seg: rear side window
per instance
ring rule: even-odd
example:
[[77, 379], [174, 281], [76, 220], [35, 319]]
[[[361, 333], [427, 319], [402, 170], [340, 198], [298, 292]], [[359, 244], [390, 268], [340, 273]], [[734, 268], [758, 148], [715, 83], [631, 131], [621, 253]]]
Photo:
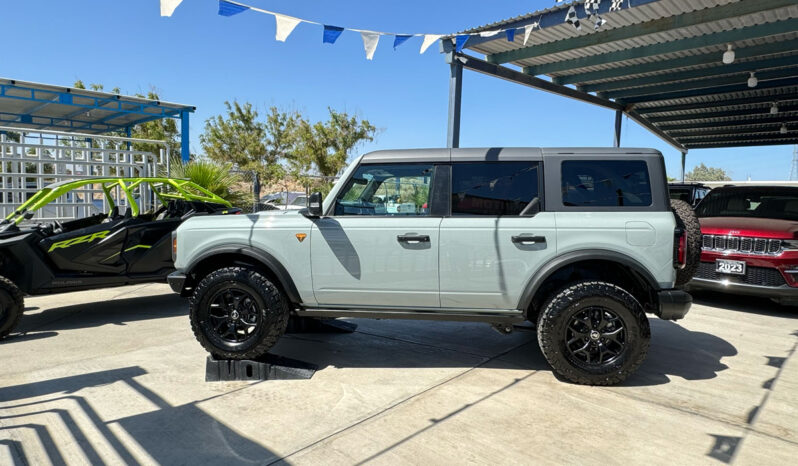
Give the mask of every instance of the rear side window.
[[651, 186], [646, 162], [641, 160], [592, 161], [584, 160], [580, 161], [562, 161], [562, 191], [563, 205], [568, 206], [650, 206], [652, 202]]
[[539, 196], [538, 174], [539, 170], [539, 162], [478, 162], [476, 163], [456, 163], [452, 165], [452, 187], [451, 210], [452, 215], [484, 215], [488, 216], [511, 215], [519, 215], [526, 206]]

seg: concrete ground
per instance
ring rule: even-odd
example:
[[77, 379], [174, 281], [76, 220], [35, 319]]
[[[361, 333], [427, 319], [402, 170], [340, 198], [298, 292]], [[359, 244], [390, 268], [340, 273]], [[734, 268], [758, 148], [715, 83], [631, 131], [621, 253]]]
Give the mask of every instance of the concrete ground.
[[680, 324], [652, 319], [653, 344], [643, 367], [623, 385], [608, 388], [577, 386], [558, 380], [546, 364], [531, 331], [502, 336], [483, 324], [353, 320], [360, 326], [354, 334], [294, 334], [285, 336], [272, 352], [317, 364], [320, 370], [309, 380], [205, 383], [205, 353], [190, 332], [186, 303], [161, 284], [27, 299], [21, 332], [0, 344], [0, 464], [271, 464], [277, 462], [304, 464], [406, 463], [425, 464], [634, 463], [682, 464], [689, 463], [794, 464], [798, 455], [798, 310], [776, 306], [767, 301], [714, 295], [699, 296], [690, 314]]

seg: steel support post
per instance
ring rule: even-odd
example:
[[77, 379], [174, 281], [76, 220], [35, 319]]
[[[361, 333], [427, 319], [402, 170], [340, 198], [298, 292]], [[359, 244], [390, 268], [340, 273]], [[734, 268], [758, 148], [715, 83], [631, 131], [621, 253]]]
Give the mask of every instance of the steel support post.
[[685, 165], [687, 152], [685, 151], [686, 152], [681, 152], [681, 181], [685, 183]]
[[460, 143], [461, 108], [463, 67], [462, 63], [455, 56], [450, 65], [449, 98], [448, 121], [447, 148], [458, 148]]
[[180, 116], [181, 122], [181, 160], [185, 163], [189, 162], [190, 158], [190, 150], [189, 146], [190, 142], [189, 129], [189, 112], [185, 110], [181, 112]]
[[615, 115], [614, 138], [614, 147], [619, 148], [621, 144], [621, 136], [622, 122], [623, 112], [620, 110], [616, 110]]

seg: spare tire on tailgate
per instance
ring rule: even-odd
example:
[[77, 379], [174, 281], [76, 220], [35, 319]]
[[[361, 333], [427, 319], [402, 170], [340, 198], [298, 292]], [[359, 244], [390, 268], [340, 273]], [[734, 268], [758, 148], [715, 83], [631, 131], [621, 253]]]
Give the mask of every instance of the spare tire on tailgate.
[[700, 225], [697, 217], [692, 207], [686, 202], [679, 200], [671, 200], [671, 208], [676, 218], [677, 226], [686, 232], [686, 248], [684, 266], [677, 268], [675, 284], [678, 287], [683, 286], [691, 280], [697, 271], [700, 261], [702, 243]]

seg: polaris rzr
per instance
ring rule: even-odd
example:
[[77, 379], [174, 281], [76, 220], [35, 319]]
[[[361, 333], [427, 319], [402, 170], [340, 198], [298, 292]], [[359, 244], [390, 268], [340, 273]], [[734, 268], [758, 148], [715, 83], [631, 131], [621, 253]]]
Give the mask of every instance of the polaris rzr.
[[[173, 271], [172, 246], [172, 232], [187, 218], [197, 215], [241, 213], [240, 209], [232, 208], [229, 202], [190, 181], [170, 178], [95, 178], [55, 183], [41, 189], [0, 222], [0, 338], [5, 337], [15, 328], [24, 310], [23, 296], [48, 294], [152, 282], [165, 282], [166, 276]], [[75, 220], [61, 221], [55, 219], [66, 212], [78, 212], [78, 206], [98, 212]], [[139, 211], [144, 199], [156, 206], [145, 212]], [[35, 223], [34, 218], [37, 212], [43, 217], [53, 217], [52, 221]], [[99, 209], [107, 207], [107, 214]]]

